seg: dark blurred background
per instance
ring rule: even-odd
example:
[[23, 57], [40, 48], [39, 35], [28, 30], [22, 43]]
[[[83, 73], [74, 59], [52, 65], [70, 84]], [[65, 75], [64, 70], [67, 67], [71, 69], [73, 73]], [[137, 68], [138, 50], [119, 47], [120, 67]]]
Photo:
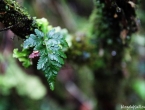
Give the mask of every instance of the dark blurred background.
[[[57, 77], [54, 91], [51, 91], [45, 77], [40, 71], [36, 70], [36, 64], [26, 69], [22, 67], [20, 62], [13, 58], [12, 59], [12, 54], [13, 48], [20, 48], [22, 40], [17, 37], [9, 30], [0, 33], [0, 110], [96, 110], [97, 102], [97, 98], [94, 94], [94, 87], [93, 89], [94, 78], [91, 70], [87, 64], [83, 65], [78, 65], [74, 63], [67, 62], [60, 71]], [[27, 10], [29, 14], [35, 17], [40, 18], [44, 17], [48, 19], [49, 23], [53, 26], [59, 26], [62, 28], [66, 28], [72, 35], [72, 37], [77, 35], [82, 36], [89, 30], [89, 23], [90, 17], [94, 7], [93, 4], [93, 0], [30, 0], [17, 0], [21, 6]], [[145, 22], [143, 6], [138, 4], [137, 13], [137, 19], [139, 30], [136, 34], [135, 33], [132, 37], [130, 48], [126, 50], [125, 58], [124, 59], [127, 63], [122, 64], [124, 68], [124, 74], [125, 78], [122, 84], [122, 88], [124, 92], [120, 92], [119, 102], [116, 106], [116, 110], [121, 110], [121, 105], [145, 105]], [[0, 25], [1, 29], [3, 26], [1, 23]]]

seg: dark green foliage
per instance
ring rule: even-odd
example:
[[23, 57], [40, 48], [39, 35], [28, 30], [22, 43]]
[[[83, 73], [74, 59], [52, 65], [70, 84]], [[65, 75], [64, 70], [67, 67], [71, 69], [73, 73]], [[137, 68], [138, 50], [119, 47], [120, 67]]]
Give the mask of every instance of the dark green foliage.
[[59, 70], [62, 66], [64, 64], [64, 60], [62, 59], [66, 58], [66, 56], [63, 51], [63, 49], [68, 48], [67, 42], [66, 42], [62, 33], [60, 32], [56, 32], [56, 30], [54, 29], [50, 30], [47, 34], [45, 34], [39, 30], [37, 29], [35, 29], [35, 34], [30, 34], [30, 36], [24, 41], [23, 48], [25, 49], [29, 49], [27, 48], [33, 47], [34, 49], [34, 51], [39, 51], [40, 55], [40, 57], [38, 61], [37, 68], [38, 70], [42, 70], [47, 78], [49, 82], [51, 90], [54, 90], [54, 81], [57, 74]]

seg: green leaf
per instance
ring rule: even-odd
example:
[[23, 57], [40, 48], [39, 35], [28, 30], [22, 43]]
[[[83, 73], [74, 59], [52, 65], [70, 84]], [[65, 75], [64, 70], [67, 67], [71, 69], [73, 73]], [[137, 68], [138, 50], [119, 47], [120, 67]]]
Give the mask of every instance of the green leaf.
[[[40, 40], [36, 45], [33, 46], [35, 46], [34, 49], [39, 51], [40, 55], [40, 57], [38, 61], [37, 68], [38, 69], [44, 71], [45, 75], [47, 78], [48, 79], [51, 90], [55, 89], [54, 88], [54, 84], [55, 78], [59, 70], [62, 66], [64, 63], [63, 57], [64, 58], [66, 58], [66, 56], [63, 51], [63, 49], [61, 45], [62, 44], [66, 44], [66, 43], [61, 34], [60, 33], [56, 33], [55, 30], [50, 30], [52, 31], [49, 31], [47, 35], [48, 37], [48, 39], [47, 40], [41, 39]], [[43, 36], [41, 32], [42, 31], [36, 30], [35, 29], [35, 34], [36, 32], [37, 36], [41, 36], [41, 37]]]
[[38, 44], [36, 43], [39, 42], [38, 36], [37, 38], [34, 34], [30, 34], [30, 37], [24, 41], [23, 48], [26, 49], [30, 47], [33, 47]]
[[15, 58], [24, 57], [28, 55], [28, 53], [25, 49], [23, 52], [19, 52], [17, 48], [13, 50], [13, 57]]
[[49, 39], [46, 43], [49, 47], [52, 46], [58, 45], [58, 44], [57, 40], [51, 39]]
[[21, 64], [25, 67], [30, 67], [28, 66], [32, 65], [32, 63], [28, 57], [30, 52], [29, 51], [25, 49], [20, 52], [19, 53], [18, 49], [14, 49], [13, 52], [13, 56], [14, 58], [18, 58], [19, 61], [23, 63]]
[[22, 65], [27, 68], [28, 67], [33, 64], [32, 63], [30, 60], [31, 59], [23, 58], [19, 58], [19, 61], [22, 62]]
[[54, 37], [55, 30], [54, 29], [50, 30], [47, 34], [47, 37], [50, 39]]
[[47, 66], [48, 64], [47, 60], [48, 62], [48, 60], [47, 56], [40, 56], [40, 57], [37, 64], [37, 69], [39, 70], [43, 68], [45, 65], [47, 61]]
[[35, 48], [40, 51], [39, 52], [41, 56], [46, 55], [48, 54], [46, 53], [48, 53], [46, 49], [41, 47], [42, 48]]
[[57, 57], [59, 63], [63, 65], [64, 64], [64, 60], [60, 57]]
[[58, 39], [59, 40], [63, 38], [62, 34], [58, 32], [53, 35], [53, 39]]
[[51, 62], [52, 66], [57, 66], [55, 67], [61, 68], [63, 66], [61, 64], [55, 61], [53, 61]]
[[37, 42], [37, 43], [34, 48], [33, 50], [40, 51], [44, 50], [45, 49], [46, 51], [46, 48], [44, 48], [42, 41], [41, 41]]
[[[52, 29], [48, 31], [50, 32], [46, 32], [47, 29], [43, 29], [47, 27], [42, 27], [44, 28], [40, 28], [41, 30], [36, 29], [34, 30], [35, 32], [34, 34], [30, 34], [30, 36], [24, 41], [23, 46], [24, 49], [30, 49], [30, 47], [33, 48], [33, 51], [38, 51], [40, 56], [37, 64], [37, 68], [38, 70], [42, 70], [45, 74], [45, 76], [47, 79], [49, 83], [51, 90], [54, 90], [54, 84], [56, 76], [58, 72], [64, 63], [64, 58], [65, 60], [66, 56], [64, 52], [65, 49], [68, 48], [68, 45], [66, 41], [65, 40], [64, 36], [66, 36], [66, 33], [61, 32], [61, 30], [57, 31], [59, 30]], [[29, 65], [28, 58], [25, 58], [27, 56], [28, 57], [30, 53], [29, 54], [21, 53], [18, 54], [17, 51], [19, 50], [15, 50], [15, 57], [19, 57], [19, 60], [23, 62], [23, 65]], [[39, 27], [44, 26], [43, 22], [41, 22]], [[25, 57], [21, 57], [24, 56], [25, 56]]]
[[50, 45], [49, 50], [53, 51], [54, 55], [57, 51], [62, 51], [60, 49], [62, 48], [58, 45], [53, 45], [55, 46], [51, 46]]
[[51, 90], [53, 91], [54, 89], [54, 82], [50, 82], [49, 85]]
[[62, 58], [57, 55], [53, 54], [50, 54], [48, 55], [50, 59], [50, 60], [54, 61], [53, 60], [61, 64], [64, 64], [64, 62]]
[[55, 54], [57, 54], [63, 58], [67, 58], [66, 54], [65, 53], [61, 51], [57, 51], [57, 53]]
[[44, 37], [44, 33], [37, 29], [34, 30], [37, 36], [41, 38]]
[[54, 90], [54, 84], [56, 76], [58, 72], [52, 69], [52, 70], [48, 72], [50, 74], [47, 76], [50, 87], [51, 90]]
[[51, 58], [49, 59], [53, 61], [53, 60], [58, 62], [58, 59], [56, 55], [54, 54], [48, 54], [48, 57]]
[[66, 39], [62, 39], [61, 42], [62, 47], [64, 48], [68, 48], [69, 47], [67, 42], [64, 40]]

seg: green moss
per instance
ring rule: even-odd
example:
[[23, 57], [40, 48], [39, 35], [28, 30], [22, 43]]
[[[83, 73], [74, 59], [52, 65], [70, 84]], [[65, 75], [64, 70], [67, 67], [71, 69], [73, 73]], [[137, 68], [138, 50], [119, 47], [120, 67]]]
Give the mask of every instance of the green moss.
[[26, 10], [25, 10], [18, 4], [19, 3], [13, 0], [4, 0], [4, 2], [6, 6], [5, 5], [6, 11], [8, 11], [12, 9], [18, 12], [19, 13], [24, 15], [29, 16], [29, 15]]

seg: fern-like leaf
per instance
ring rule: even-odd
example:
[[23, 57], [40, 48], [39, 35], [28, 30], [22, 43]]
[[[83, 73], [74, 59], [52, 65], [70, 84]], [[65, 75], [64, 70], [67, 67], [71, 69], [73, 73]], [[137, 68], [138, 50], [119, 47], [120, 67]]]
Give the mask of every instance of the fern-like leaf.
[[37, 69], [39, 70], [43, 68], [44, 68], [44, 67], [46, 64], [46, 62], [48, 66], [49, 64], [48, 65], [48, 60], [47, 56], [43, 56], [45, 55], [41, 56], [40, 57], [37, 64]]
[[24, 41], [23, 48], [26, 49], [30, 47], [32, 47], [36, 45], [37, 43], [38, 42], [39, 42], [38, 36], [37, 38], [36, 35], [32, 34], [30, 34], [29, 38]]
[[47, 79], [49, 83], [51, 90], [54, 90], [54, 86], [55, 78], [58, 72], [64, 63], [64, 58], [65, 60], [66, 56], [64, 52], [64, 49], [69, 47], [68, 46], [67, 43], [64, 38], [63, 33], [59, 32], [55, 32], [57, 31], [54, 29], [50, 30], [48, 33], [44, 33], [37, 29], [35, 29], [35, 34], [31, 34], [24, 42], [23, 48], [25, 49], [28, 48], [33, 47], [33, 50], [38, 51], [39, 51], [40, 56], [37, 64], [37, 68], [38, 70], [42, 70], [44, 72]]

